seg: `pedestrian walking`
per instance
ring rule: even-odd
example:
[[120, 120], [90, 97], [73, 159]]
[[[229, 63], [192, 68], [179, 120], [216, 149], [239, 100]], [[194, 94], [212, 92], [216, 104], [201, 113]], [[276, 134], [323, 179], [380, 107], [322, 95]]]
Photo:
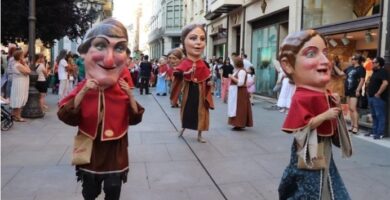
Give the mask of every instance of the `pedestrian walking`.
[[97, 198], [101, 192], [102, 186], [105, 193], [105, 199], [110, 200], [119, 200], [121, 191], [122, 183], [126, 182], [129, 169], [128, 152], [128, 126], [141, 122], [144, 110], [136, 101], [133, 95], [132, 88], [133, 88], [130, 74], [126, 68], [128, 37], [126, 28], [118, 21], [113, 19], [106, 19], [93, 27], [87, 32], [82, 42], [78, 48], [79, 52], [84, 59], [86, 74], [86, 79], [79, 84], [68, 96], [61, 100], [58, 115], [59, 119], [67, 124], [78, 127], [77, 137], [86, 138], [82, 141], [90, 141], [91, 145], [91, 152], [88, 156], [90, 159], [83, 163], [79, 162], [76, 163], [76, 170], [77, 180], [82, 182], [82, 194], [84, 199], [88, 200]]
[[144, 61], [141, 62], [139, 67], [140, 75], [140, 94], [142, 95], [144, 90], [145, 90], [145, 94], [150, 94], [149, 91], [149, 81], [151, 76], [152, 70], [152, 64], [153, 63], [149, 62], [149, 56], [147, 55], [144, 56]]
[[249, 94], [247, 90], [247, 73], [244, 67], [243, 61], [241, 57], [237, 57], [233, 59], [235, 69], [234, 73], [230, 75], [231, 83], [229, 87], [228, 106], [228, 124], [233, 126], [233, 130], [240, 130], [246, 127], [253, 127], [252, 111]]
[[384, 135], [385, 131], [386, 113], [385, 114], [386, 106], [388, 79], [387, 81], [388, 75], [386, 70], [384, 67], [384, 59], [381, 57], [376, 57], [373, 61], [373, 74], [369, 80], [368, 91], [368, 96], [369, 106], [371, 110], [371, 114], [373, 119], [373, 124], [372, 128], [371, 133], [366, 134], [366, 136], [370, 136], [370, 135], [374, 136], [374, 139], [382, 139]]
[[[179, 107], [179, 100], [181, 104], [181, 97], [180, 99], [182, 92], [183, 80], [183, 76], [173, 76], [173, 73], [172, 75], [172, 87], [170, 95], [171, 107]], [[168, 53], [168, 63], [174, 72], [181, 62], [184, 56], [181, 48], [175, 48]]]
[[349, 157], [352, 153], [352, 149], [349, 136], [346, 129], [345, 123], [342, 117], [341, 110], [337, 96], [332, 96], [326, 89], [326, 85], [330, 81], [331, 73], [331, 66], [327, 56], [327, 49], [326, 40], [314, 30], [305, 30], [298, 32], [292, 33], [287, 36], [281, 46], [280, 51], [279, 58], [281, 65], [287, 76], [293, 80], [297, 88], [293, 97], [290, 110], [284, 122], [282, 130], [288, 133], [294, 133], [294, 141], [291, 150], [291, 157], [290, 162], [284, 172], [278, 189], [279, 195], [279, 199], [283, 200], [290, 199], [327, 199], [344, 200], [351, 199], [339, 174], [332, 155], [332, 143], [341, 148], [344, 157]]
[[182, 130], [180, 132], [179, 137], [183, 135], [185, 129], [198, 130], [198, 142], [205, 143], [206, 141], [202, 136], [202, 132], [209, 130], [209, 109], [214, 109], [214, 105], [211, 92], [211, 74], [210, 70], [202, 59], [202, 55], [206, 44], [206, 32], [203, 26], [199, 24], [191, 24], [183, 27], [181, 38], [182, 43], [186, 57], [176, 69], [176, 76], [184, 76], [183, 97], [181, 109]]

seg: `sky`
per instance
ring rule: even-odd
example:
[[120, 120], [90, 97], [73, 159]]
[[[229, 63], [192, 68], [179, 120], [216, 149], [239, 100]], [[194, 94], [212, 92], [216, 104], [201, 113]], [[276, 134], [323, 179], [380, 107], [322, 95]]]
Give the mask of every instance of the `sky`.
[[130, 25], [135, 23], [135, 11], [137, 7], [140, 3], [142, 3], [143, 9], [143, 11], [140, 24], [140, 46], [145, 46], [142, 44], [145, 44], [147, 40], [147, 34], [143, 33], [145, 25], [148, 23], [152, 13], [150, 11], [149, 7], [151, 7], [152, 0], [114, 0], [113, 3], [114, 4], [113, 11], [113, 17], [122, 22], [126, 27]]

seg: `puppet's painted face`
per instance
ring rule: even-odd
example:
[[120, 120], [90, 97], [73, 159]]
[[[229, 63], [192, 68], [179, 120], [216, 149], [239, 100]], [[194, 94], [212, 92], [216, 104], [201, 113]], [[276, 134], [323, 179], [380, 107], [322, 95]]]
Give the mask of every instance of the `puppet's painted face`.
[[180, 61], [182, 61], [173, 54], [170, 54], [168, 57], [168, 62], [171, 67], [175, 67], [178, 66], [179, 63], [180, 65]]
[[91, 40], [91, 45], [87, 53], [82, 55], [83, 56], [86, 70], [86, 78], [90, 79], [94, 79], [98, 81], [100, 87], [108, 87], [117, 83], [119, 77], [122, 71], [126, 65], [127, 57], [126, 51], [127, 47], [127, 40], [123, 38], [114, 38], [103, 36], [99, 36]]
[[184, 41], [185, 48], [187, 55], [188, 58], [196, 60], [201, 58], [202, 55], [206, 44], [206, 37], [204, 31], [200, 28], [198, 27], [189, 32]]
[[321, 37], [317, 35], [312, 38], [306, 42], [297, 55], [294, 69], [292, 75], [294, 82], [298, 85], [307, 86], [315, 88], [323, 89], [330, 80], [331, 76], [331, 71], [332, 67], [327, 57], [328, 51], [325, 43]]

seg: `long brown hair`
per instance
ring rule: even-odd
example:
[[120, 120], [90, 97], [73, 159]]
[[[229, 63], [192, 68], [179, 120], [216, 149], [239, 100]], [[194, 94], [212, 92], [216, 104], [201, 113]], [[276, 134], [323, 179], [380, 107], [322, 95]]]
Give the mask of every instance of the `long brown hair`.
[[167, 54], [168, 58], [170, 54], [171, 55], [172, 54], [173, 55], [180, 60], [184, 57], [184, 56], [183, 52], [181, 48], [176, 48], [174, 49], [173, 49]]

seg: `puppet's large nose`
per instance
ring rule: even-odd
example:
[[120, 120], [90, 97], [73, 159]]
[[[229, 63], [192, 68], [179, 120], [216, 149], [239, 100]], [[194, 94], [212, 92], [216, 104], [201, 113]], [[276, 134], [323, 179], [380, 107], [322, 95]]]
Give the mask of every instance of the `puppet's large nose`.
[[109, 50], [108, 49], [107, 54], [104, 58], [103, 65], [104, 63], [104, 67], [110, 68], [114, 67], [114, 57], [113, 50]]

